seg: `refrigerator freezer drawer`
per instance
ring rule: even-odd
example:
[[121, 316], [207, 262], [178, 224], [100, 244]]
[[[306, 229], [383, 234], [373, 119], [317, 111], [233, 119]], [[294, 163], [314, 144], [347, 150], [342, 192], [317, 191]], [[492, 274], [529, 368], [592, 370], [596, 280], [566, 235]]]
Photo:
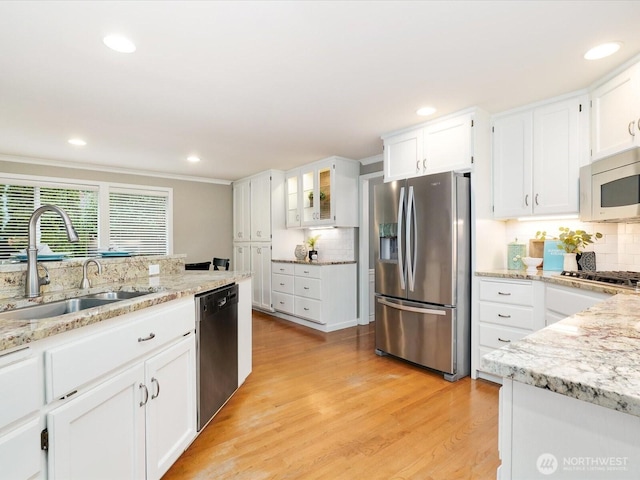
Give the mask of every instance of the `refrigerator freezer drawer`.
[[376, 349], [432, 369], [451, 374], [456, 373], [454, 336], [456, 311], [452, 308], [434, 307], [419, 305], [414, 302], [403, 302], [396, 300], [389, 300], [383, 297], [376, 297]]

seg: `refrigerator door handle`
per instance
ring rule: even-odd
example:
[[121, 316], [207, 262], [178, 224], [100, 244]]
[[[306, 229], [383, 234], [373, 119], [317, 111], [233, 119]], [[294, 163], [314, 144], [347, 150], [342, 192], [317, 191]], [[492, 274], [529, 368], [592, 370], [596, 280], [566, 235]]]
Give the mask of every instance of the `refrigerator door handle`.
[[378, 302], [383, 305], [400, 310], [418, 313], [425, 314], [430, 314], [444, 316], [446, 315], [446, 311], [442, 310], [438, 310], [426, 308], [422, 308], [403, 305], [391, 302], [383, 298], [378, 298]]
[[[416, 217], [415, 204], [414, 187], [410, 185], [407, 204], [407, 224], [406, 228], [407, 232], [407, 243], [406, 247], [407, 263], [407, 279], [410, 291], [414, 291], [415, 287], [417, 247], [417, 232]], [[413, 228], [413, 250], [411, 247], [411, 238], [412, 226], [416, 228]]]
[[404, 263], [402, 243], [402, 233], [404, 213], [404, 202], [405, 188], [401, 186], [400, 193], [399, 203], [398, 210], [398, 227], [397, 231], [398, 239], [397, 237], [398, 253], [398, 267], [400, 279], [400, 284], [402, 289], [406, 288], [405, 276]]

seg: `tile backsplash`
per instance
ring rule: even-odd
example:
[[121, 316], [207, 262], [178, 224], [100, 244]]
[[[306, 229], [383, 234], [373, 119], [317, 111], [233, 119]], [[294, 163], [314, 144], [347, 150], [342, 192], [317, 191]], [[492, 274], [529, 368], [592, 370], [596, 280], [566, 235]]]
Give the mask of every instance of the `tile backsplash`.
[[507, 221], [506, 226], [505, 253], [505, 266], [506, 264], [506, 244], [517, 238], [519, 242], [525, 243], [528, 247], [529, 239], [534, 238], [537, 231], [546, 231], [548, 236], [558, 236], [560, 226], [567, 227], [574, 229], [579, 228], [589, 233], [601, 232], [604, 236], [584, 250], [596, 252], [596, 264], [598, 270], [619, 270], [640, 271], [640, 223], [634, 223], [627, 224], [621, 223], [582, 223], [577, 220], [546, 220], [544, 221]]
[[357, 249], [357, 229], [353, 228], [331, 228], [327, 229], [305, 230], [305, 240], [311, 236], [320, 235], [316, 245], [316, 250], [318, 250], [318, 261], [355, 261]]

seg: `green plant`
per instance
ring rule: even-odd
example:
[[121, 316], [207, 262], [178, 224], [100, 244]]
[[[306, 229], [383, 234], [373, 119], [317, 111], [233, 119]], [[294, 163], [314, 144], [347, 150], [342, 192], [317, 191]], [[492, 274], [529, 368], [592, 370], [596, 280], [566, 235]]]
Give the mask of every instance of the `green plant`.
[[[537, 231], [535, 237], [538, 240], [546, 240], [547, 232], [545, 231]], [[555, 239], [555, 237], [552, 238]]]
[[562, 247], [567, 253], [581, 253], [583, 248], [598, 239], [602, 238], [602, 234], [598, 232], [591, 234], [579, 229], [573, 230], [567, 227], [559, 227], [560, 233], [558, 237], [559, 241], [558, 246]]
[[310, 236], [306, 241], [309, 246], [311, 250], [315, 250], [315, 246], [317, 241], [320, 236], [321, 235], [317, 235], [313, 236]]
[[[326, 195], [321, 189], [320, 192], [320, 200], [323, 201], [325, 200], [326, 196]], [[314, 195], [312, 190], [310, 193], [309, 191], [308, 197], [310, 201], [313, 201]]]

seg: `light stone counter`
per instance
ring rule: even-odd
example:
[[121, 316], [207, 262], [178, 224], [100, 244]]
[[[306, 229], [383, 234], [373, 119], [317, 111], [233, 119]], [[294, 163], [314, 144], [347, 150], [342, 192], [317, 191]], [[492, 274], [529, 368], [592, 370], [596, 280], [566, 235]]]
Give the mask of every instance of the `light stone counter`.
[[32, 303], [50, 302], [92, 293], [111, 291], [147, 291], [151, 294], [50, 318], [34, 320], [0, 320], [0, 354], [4, 351], [64, 332], [102, 321], [120, 315], [173, 300], [185, 296], [191, 295], [221, 287], [251, 277], [251, 272], [217, 271], [187, 271], [170, 275], [146, 277], [100, 285], [86, 290], [72, 289], [45, 294], [37, 299], [0, 299], [0, 310], [19, 307]]
[[640, 416], [640, 295], [616, 295], [584, 311], [551, 325], [509, 345], [485, 355], [482, 359], [482, 369], [493, 374], [632, 415]]
[[294, 264], [315, 265], [335, 265], [350, 264], [354, 264], [358, 262], [354, 261], [314, 261], [283, 259], [273, 259], [271, 263], [290, 263]]

